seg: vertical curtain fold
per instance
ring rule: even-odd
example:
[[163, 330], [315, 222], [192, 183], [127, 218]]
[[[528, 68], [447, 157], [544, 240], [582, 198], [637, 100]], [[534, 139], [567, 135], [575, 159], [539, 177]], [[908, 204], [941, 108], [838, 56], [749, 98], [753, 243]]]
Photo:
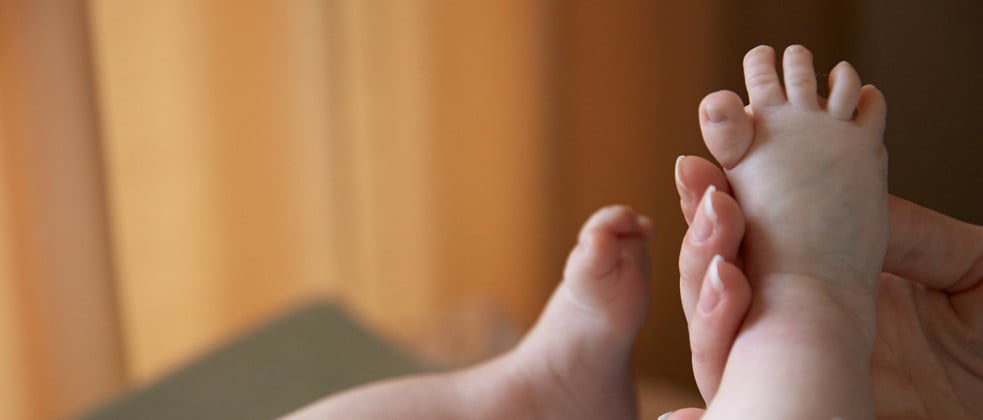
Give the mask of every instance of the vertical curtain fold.
[[0, 363], [8, 367], [0, 377], [0, 390], [5, 400], [0, 416], [19, 418], [62, 418], [100, 401], [118, 390], [124, 380], [107, 222], [94, 88], [91, 83], [88, 36], [84, 3], [6, 2], [0, 4], [0, 178], [0, 243], [4, 253], [0, 267], [0, 289], [6, 304], [0, 307], [0, 327], [5, 349]]
[[221, 3], [92, 1], [91, 6], [105, 129], [106, 155], [118, 251], [119, 286], [130, 379], [147, 381], [297, 301], [327, 294], [338, 280], [331, 274], [330, 209], [325, 181], [329, 165], [326, 86], [327, 70], [323, 6], [314, 2], [279, 4], [258, 2], [236, 7]]

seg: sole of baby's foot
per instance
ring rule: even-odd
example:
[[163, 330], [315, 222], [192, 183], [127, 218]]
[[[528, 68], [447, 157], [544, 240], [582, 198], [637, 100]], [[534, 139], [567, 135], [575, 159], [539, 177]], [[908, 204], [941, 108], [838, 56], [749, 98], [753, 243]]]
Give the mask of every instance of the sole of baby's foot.
[[646, 245], [652, 230], [651, 223], [625, 206], [610, 206], [597, 211], [583, 227], [578, 242], [568, 258], [563, 278], [536, 324], [520, 345], [510, 353], [496, 361], [487, 371], [507, 372], [507, 383], [513, 394], [508, 396], [515, 404], [516, 410], [529, 418], [596, 419], [637, 418], [637, 408], [634, 385], [630, 367], [630, 356], [635, 337], [644, 320], [648, 303], [647, 282], [648, 266]]
[[745, 78], [750, 104], [747, 108], [733, 92], [716, 92], [706, 97], [700, 106], [700, 122], [707, 147], [726, 170], [729, 181], [747, 219], [747, 229], [744, 243], [745, 268], [752, 281], [774, 275], [789, 275], [819, 279], [852, 296], [863, 296], [862, 307], [874, 291], [886, 247], [887, 233], [886, 151], [882, 141], [886, 111], [883, 96], [873, 86], [862, 86], [855, 70], [844, 61], [830, 72], [830, 96], [824, 100], [818, 97], [811, 53], [802, 46], [789, 47], [783, 56], [783, 79], [777, 75], [774, 49], [762, 46], [749, 51], [744, 60]]
[[746, 108], [735, 93], [717, 92], [706, 97], [700, 107], [700, 123], [708, 149], [725, 169], [733, 194], [745, 214], [746, 226], [741, 255], [754, 298], [730, 352], [724, 375], [705, 418], [871, 418], [869, 363], [875, 328], [874, 305], [878, 276], [887, 245], [886, 151], [882, 140], [886, 111], [883, 97], [873, 86], [861, 86], [859, 75], [845, 62], [831, 71], [829, 98], [819, 99], [811, 53], [800, 45], [787, 48], [782, 61], [783, 77], [777, 76], [775, 50], [764, 46], [750, 50], [743, 61], [749, 104]]

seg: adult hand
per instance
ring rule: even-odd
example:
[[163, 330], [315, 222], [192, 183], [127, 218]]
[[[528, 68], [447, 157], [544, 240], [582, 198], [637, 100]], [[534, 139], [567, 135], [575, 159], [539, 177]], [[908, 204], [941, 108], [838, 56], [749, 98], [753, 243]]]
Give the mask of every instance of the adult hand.
[[[983, 227], [967, 224], [893, 196], [890, 200], [890, 239], [881, 277], [877, 311], [877, 334], [871, 368], [874, 401], [877, 417], [894, 418], [954, 419], [983, 417], [983, 317]], [[739, 247], [743, 231], [743, 221], [717, 217], [714, 234], [709, 241], [693, 241], [704, 217], [698, 212], [703, 192], [713, 184], [720, 202], [728, 202], [734, 199], [723, 194], [731, 191], [723, 172], [711, 163], [699, 157], [686, 157], [677, 161], [676, 180], [685, 219], [691, 224], [680, 253], [681, 297], [691, 331], [702, 321], [697, 309], [709, 261], [718, 254], [740, 267]], [[704, 399], [709, 403], [716, 391], [726, 358], [718, 350], [709, 359], [694, 353], [694, 373]], [[698, 410], [687, 409], [670, 418], [677, 419], [698, 415]], [[742, 275], [731, 273], [730, 277], [740, 280]]]

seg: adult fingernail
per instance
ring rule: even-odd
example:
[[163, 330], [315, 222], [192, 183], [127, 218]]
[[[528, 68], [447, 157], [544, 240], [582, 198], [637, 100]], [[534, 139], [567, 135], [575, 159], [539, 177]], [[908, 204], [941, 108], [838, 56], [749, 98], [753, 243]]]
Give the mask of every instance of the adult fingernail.
[[699, 303], [701, 311], [705, 314], [711, 313], [721, 300], [724, 290], [722, 281], [720, 275], [720, 264], [723, 260], [723, 256], [715, 255], [711, 261], [708, 267], [707, 281], [704, 285], [699, 298]]
[[673, 413], [673, 411], [671, 411], [663, 414], [658, 417], [657, 420], [668, 420]]
[[711, 236], [717, 221], [717, 216], [712, 204], [712, 193], [716, 191], [715, 186], [710, 185], [705, 192], [699, 204], [698, 212], [702, 213], [702, 217], [697, 215], [693, 224], [691, 227], [693, 238], [698, 243], [706, 241]]
[[687, 187], [683, 181], [681, 177], [680, 166], [681, 161], [687, 156], [681, 155], [676, 158], [674, 169], [675, 182], [681, 199], [688, 202], [694, 198], [691, 191]]

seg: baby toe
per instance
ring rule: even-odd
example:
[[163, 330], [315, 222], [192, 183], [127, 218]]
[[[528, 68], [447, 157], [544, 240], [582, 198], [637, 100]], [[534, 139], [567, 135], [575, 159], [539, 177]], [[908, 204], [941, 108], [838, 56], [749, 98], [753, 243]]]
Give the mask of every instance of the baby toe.
[[747, 114], [739, 97], [735, 93], [728, 91], [717, 91], [705, 97], [700, 106], [700, 125], [705, 144], [712, 155], [725, 169], [731, 169], [738, 164], [750, 148], [754, 135], [754, 126], [751, 117]]
[[785, 93], [789, 102], [798, 107], [811, 110], [820, 108], [817, 98], [817, 84], [811, 51], [800, 45], [794, 45], [786, 48], [783, 60], [783, 68], [785, 83]]
[[628, 206], [618, 205], [605, 207], [594, 213], [585, 224], [580, 233], [578, 246], [571, 258], [568, 268], [578, 273], [585, 274], [592, 277], [602, 277], [609, 273], [617, 266], [621, 253], [619, 242], [619, 236], [635, 236], [644, 237], [648, 235], [641, 219]]
[[784, 104], [785, 98], [775, 67], [775, 52], [770, 46], [758, 46], [751, 50], [745, 55], [743, 64], [747, 91], [752, 108], [757, 109]]
[[[880, 90], [872, 85], [865, 85], [860, 91], [859, 101], [857, 107], [857, 121], [863, 124], [871, 127], [879, 133], [884, 133], [887, 110], [886, 100]], [[875, 137], [880, 140], [883, 138], [879, 135]]]
[[852, 119], [860, 99], [861, 85], [861, 81], [859, 76], [853, 67], [848, 63], [844, 61], [836, 65], [829, 75], [830, 94], [826, 106], [826, 108], [830, 115], [838, 119], [847, 121]]

